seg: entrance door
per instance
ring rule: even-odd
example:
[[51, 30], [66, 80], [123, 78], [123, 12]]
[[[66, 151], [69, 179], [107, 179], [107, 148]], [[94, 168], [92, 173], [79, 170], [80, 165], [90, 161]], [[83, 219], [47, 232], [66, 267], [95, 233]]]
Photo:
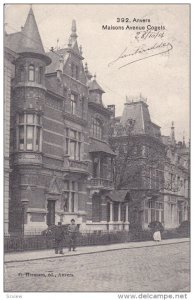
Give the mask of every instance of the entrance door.
[[47, 204], [47, 211], [48, 209], [47, 218], [47, 224], [48, 226], [56, 224], [55, 223], [55, 201], [53, 200], [49, 200]]
[[101, 220], [101, 199], [99, 195], [94, 194], [92, 200], [92, 221], [95, 222], [100, 222]]

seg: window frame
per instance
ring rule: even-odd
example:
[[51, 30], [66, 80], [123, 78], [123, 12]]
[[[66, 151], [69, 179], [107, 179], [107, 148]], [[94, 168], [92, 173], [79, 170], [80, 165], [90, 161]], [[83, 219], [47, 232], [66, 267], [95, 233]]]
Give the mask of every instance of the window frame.
[[[42, 138], [42, 122], [41, 117], [39, 114], [32, 112], [22, 112], [24, 113], [19, 113], [17, 116], [17, 149], [18, 151], [37, 152], [41, 152], [42, 150], [41, 140]], [[23, 143], [21, 143], [22, 138], [21, 133], [23, 129]], [[28, 120], [28, 116], [29, 116], [32, 115], [32, 120]], [[30, 131], [28, 130], [31, 130], [31, 137], [30, 135]], [[31, 139], [31, 143], [29, 142]], [[31, 145], [30, 147], [28, 146]]]
[[[32, 64], [31, 63], [28, 67], [28, 81], [33, 82], [35, 81], [35, 66]], [[32, 80], [31, 78], [32, 75]]]

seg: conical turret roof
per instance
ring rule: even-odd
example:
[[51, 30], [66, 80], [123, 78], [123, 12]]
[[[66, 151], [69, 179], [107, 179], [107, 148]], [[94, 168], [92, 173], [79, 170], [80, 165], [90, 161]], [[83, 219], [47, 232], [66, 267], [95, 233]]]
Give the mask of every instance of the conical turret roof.
[[21, 53], [33, 53], [43, 55], [46, 62], [48, 65], [50, 62], [50, 58], [45, 55], [45, 53], [41, 38], [39, 32], [37, 24], [35, 18], [32, 8], [30, 8], [24, 27], [22, 28], [21, 35], [19, 50], [18, 52]]

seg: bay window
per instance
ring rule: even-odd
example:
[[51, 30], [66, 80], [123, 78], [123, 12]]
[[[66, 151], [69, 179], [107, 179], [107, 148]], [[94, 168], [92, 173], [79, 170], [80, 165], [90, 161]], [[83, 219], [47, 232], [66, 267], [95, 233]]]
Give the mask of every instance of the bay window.
[[29, 151], [40, 151], [41, 147], [41, 140], [41, 125], [40, 116], [34, 113], [22, 113], [24, 114], [19, 114], [17, 121], [18, 125], [17, 130], [18, 132], [17, 137], [18, 135], [18, 150]]

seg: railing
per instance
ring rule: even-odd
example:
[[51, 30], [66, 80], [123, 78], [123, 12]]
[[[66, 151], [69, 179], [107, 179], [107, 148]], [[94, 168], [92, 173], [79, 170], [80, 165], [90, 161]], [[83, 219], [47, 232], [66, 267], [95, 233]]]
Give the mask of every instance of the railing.
[[[78, 232], [76, 240], [76, 246], [102, 245], [107, 245], [117, 243], [123, 243], [135, 241], [142, 241], [153, 240], [153, 236], [150, 230], [143, 230], [129, 229], [129, 231], [115, 231], [111, 232], [105, 231], [83, 232]], [[37, 235], [30, 236], [9, 236], [4, 237], [4, 249], [5, 253], [11, 252], [31, 250], [51, 249], [55, 247], [55, 242], [53, 236]], [[162, 234], [162, 239], [167, 239], [188, 237], [190, 236], [190, 232], [178, 232], [176, 228], [173, 230], [165, 230]], [[65, 236], [63, 243], [63, 247], [68, 247], [69, 241], [68, 235]]]
[[75, 160], [69, 160], [69, 167], [73, 169], [78, 169], [86, 171], [88, 171], [88, 162]]
[[96, 186], [102, 187], [113, 188], [113, 181], [111, 180], [100, 178], [93, 178], [90, 180], [90, 184], [93, 186], [98, 187]]

